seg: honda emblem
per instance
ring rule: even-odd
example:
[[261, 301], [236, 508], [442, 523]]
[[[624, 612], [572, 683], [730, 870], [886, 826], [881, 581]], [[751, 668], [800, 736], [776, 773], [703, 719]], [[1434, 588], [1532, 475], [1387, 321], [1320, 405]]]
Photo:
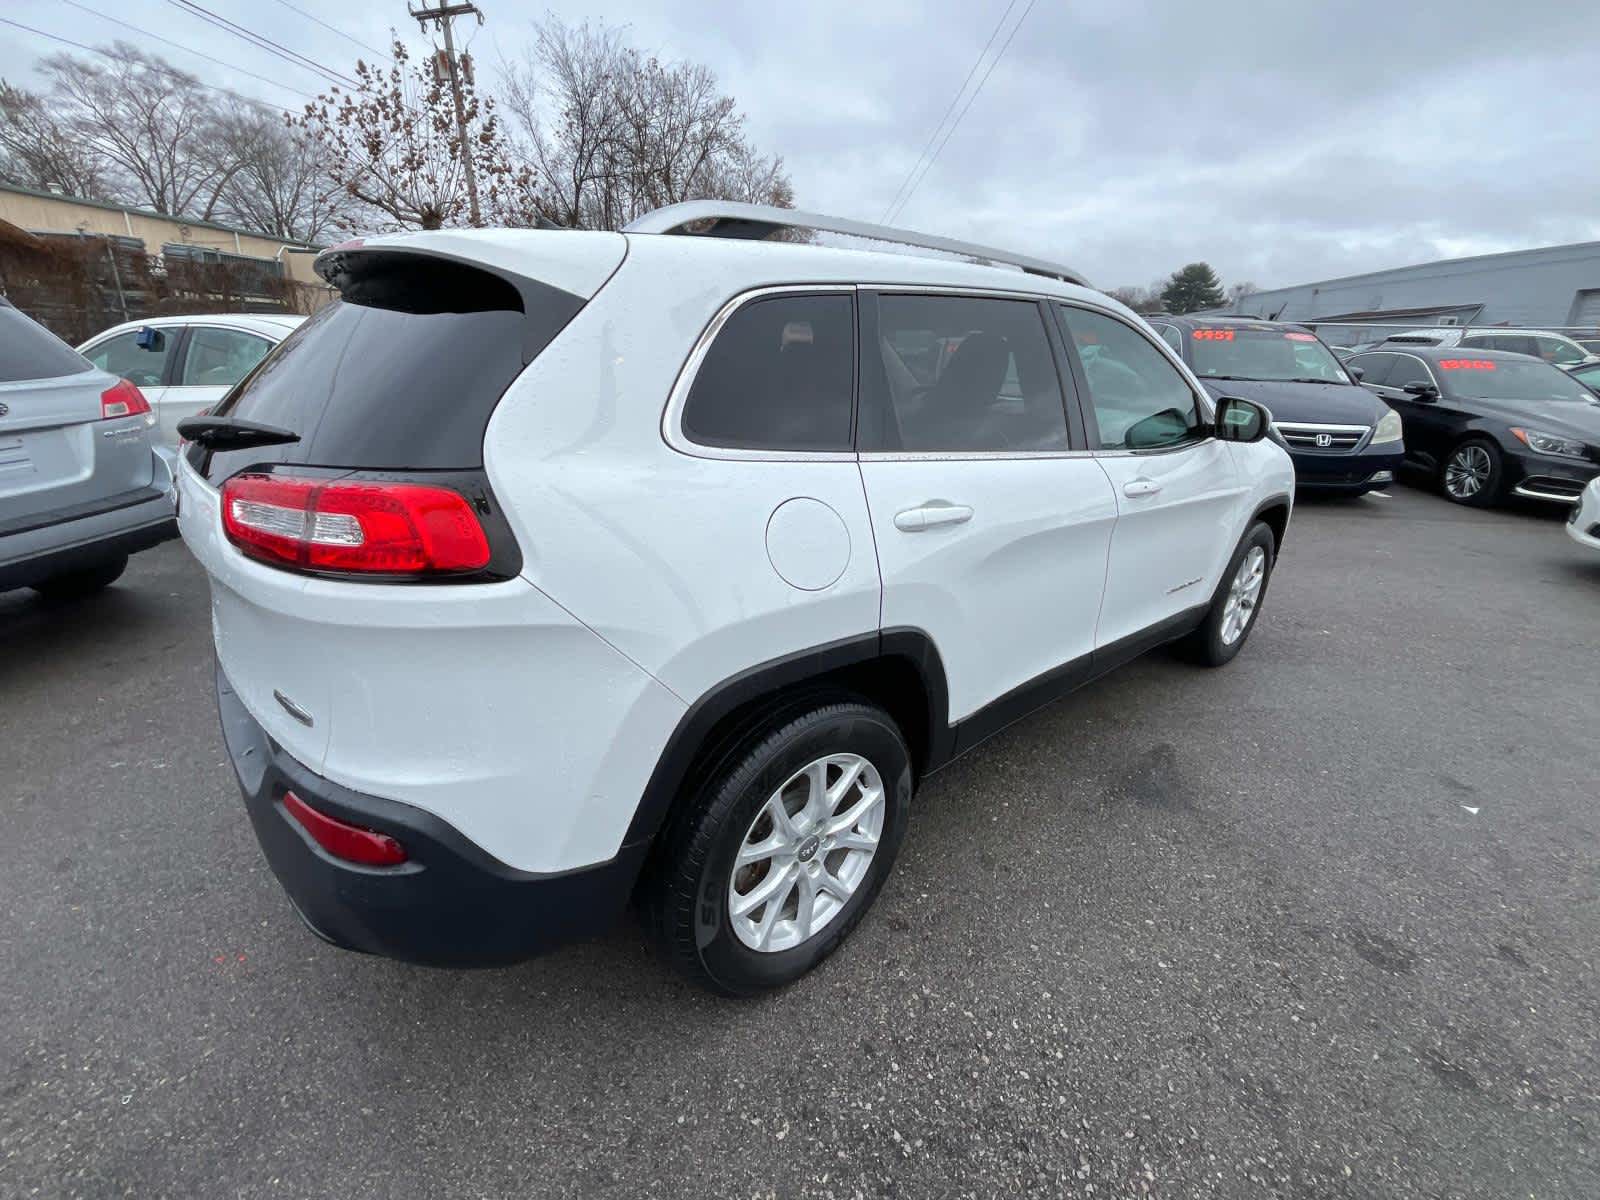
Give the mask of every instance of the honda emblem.
[[1326, 433], [1318, 433], [1315, 437], [1315, 445], [1319, 448], [1327, 448], [1331, 446], [1333, 440], [1331, 435]]

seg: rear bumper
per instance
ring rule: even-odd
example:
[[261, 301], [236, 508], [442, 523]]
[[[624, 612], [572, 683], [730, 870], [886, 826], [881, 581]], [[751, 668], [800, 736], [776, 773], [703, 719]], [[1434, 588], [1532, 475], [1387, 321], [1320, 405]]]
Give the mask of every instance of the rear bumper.
[[1406, 460], [1402, 443], [1386, 443], [1381, 449], [1369, 449], [1347, 454], [1336, 454], [1290, 451], [1295, 467], [1297, 488], [1337, 490], [1365, 490], [1389, 483]]
[[[317, 776], [271, 741], [241, 703], [219, 666], [216, 675], [219, 714], [227, 747], [251, 821], [266, 859], [303, 921], [319, 936], [337, 946], [427, 965], [463, 967], [505, 965], [602, 931], [614, 923], [625, 908], [649, 842], [626, 846], [607, 863], [560, 874], [525, 873], [498, 861], [444, 821], [412, 806], [355, 792]], [[289, 790], [327, 815], [388, 834], [405, 846], [409, 861], [395, 868], [370, 868], [344, 862], [323, 851], [285, 811], [281, 797]]]
[[116, 498], [116, 505], [82, 513], [62, 509], [60, 519], [47, 522], [30, 519], [24, 528], [20, 522], [11, 531], [0, 525], [0, 590], [30, 586], [59, 574], [91, 567], [117, 556], [131, 554], [179, 535], [170, 493], [149, 487]]

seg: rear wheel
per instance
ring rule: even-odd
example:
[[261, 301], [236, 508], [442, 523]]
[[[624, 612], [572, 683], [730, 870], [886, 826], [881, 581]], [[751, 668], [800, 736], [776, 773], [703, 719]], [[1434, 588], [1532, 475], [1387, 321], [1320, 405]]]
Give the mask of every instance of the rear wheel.
[[890, 869], [905, 831], [912, 785], [909, 755], [899, 730], [886, 712], [865, 703], [840, 701], [776, 720], [759, 730], [706, 781], [665, 831], [642, 895], [647, 919], [668, 959], [694, 981], [729, 995], [746, 995], [786, 984], [811, 969], [838, 946], [871, 904]]
[[1476, 507], [1489, 507], [1499, 500], [1503, 482], [1503, 470], [1499, 448], [1487, 439], [1475, 438], [1464, 441], [1452, 449], [1445, 459], [1440, 474], [1440, 482], [1446, 497], [1455, 502]]
[[91, 567], [62, 573], [33, 585], [33, 590], [47, 600], [55, 602], [72, 600], [100, 590], [112, 584], [124, 573], [129, 561], [125, 554]]
[[1181, 650], [1192, 660], [1207, 666], [1222, 666], [1237, 655], [1253, 627], [1275, 561], [1275, 537], [1265, 522], [1257, 522], [1246, 533], [1225, 570], [1203, 624], [1180, 643]]

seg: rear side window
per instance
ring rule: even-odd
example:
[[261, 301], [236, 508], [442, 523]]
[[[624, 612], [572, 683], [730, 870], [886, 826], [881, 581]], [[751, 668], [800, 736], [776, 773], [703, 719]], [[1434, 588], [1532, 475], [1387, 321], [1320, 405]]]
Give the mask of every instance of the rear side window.
[[1067, 450], [1068, 434], [1060, 380], [1039, 307], [1032, 301], [976, 297], [885, 294], [876, 298], [876, 346], [863, 346], [861, 448], [865, 450], [931, 452], [1033, 452]]
[[[111, 337], [89, 349], [86, 356], [93, 365], [143, 387], [161, 385], [168, 360], [179, 335], [178, 329], [152, 329], [147, 331], [134, 330]], [[142, 348], [139, 344], [142, 335], [148, 346]]]
[[80, 373], [89, 369], [90, 364], [63, 341], [7, 303], [0, 303], [0, 383], [53, 378]]
[[1562, 338], [1541, 336], [1534, 339], [1538, 352], [1546, 361], [1559, 365], [1563, 365], [1581, 361], [1586, 356], [1581, 347]]
[[854, 358], [854, 307], [851, 295], [836, 293], [804, 295], [785, 294], [755, 300], [738, 309], [719, 331], [699, 367], [684, 406], [681, 423], [684, 435], [697, 444], [722, 448], [804, 451], [848, 451], [851, 447]]
[[371, 251], [347, 254], [327, 272], [343, 295], [304, 323], [217, 405], [217, 414], [284, 428], [300, 435], [298, 443], [205, 454], [196, 446], [190, 453], [211, 481], [219, 481], [252, 464], [287, 463], [358, 469], [476, 469], [482, 466], [484, 429], [502, 394], [528, 363], [583, 306], [581, 298], [531, 280], [507, 278], [473, 266], [421, 255]]
[[1156, 324], [1152, 326], [1169, 346], [1181, 357], [1183, 356], [1183, 338], [1181, 332], [1174, 326], [1167, 324]]

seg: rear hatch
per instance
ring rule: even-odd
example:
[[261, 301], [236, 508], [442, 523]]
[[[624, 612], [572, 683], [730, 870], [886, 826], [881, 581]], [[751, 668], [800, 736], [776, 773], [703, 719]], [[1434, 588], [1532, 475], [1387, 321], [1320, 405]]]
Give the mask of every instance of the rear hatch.
[[129, 412], [126, 400], [114, 395], [108, 404], [106, 394], [119, 387], [118, 378], [98, 370], [59, 339], [5, 302], [0, 300], [0, 532], [92, 510], [123, 495], [152, 485], [153, 470], [148, 413]]
[[[424, 708], [452, 693], [451, 662], [482, 665], [495, 654], [491, 640], [475, 652], [470, 634], [473, 600], [488, 636], [499, 592], [530, 589], [518, 580], [521, 557], [483, 471], [484, 430], [503, 393], [612, 275], [626, 251], [623, 237], [605, 234], [488, 232], [411, 235], [352, 243], [323, 253], [316, 268], [341, 294], [296, 330], [216, 407], [215, 418], [282, 430], [294, 440], [232, 448], [188, 445], [179, 482], [181, 532], [212, 578], [214, 634], [219, 661], [242, 702], [274, 738], [305, 765], [355, 786], [351, 773], [329, 769], [330, 745], [343, 731], [346, 764], [374, 753], [355, 732], [378, 728], [401, 697], [371, 687], [406, 661], [435, 663]], [[291, 547], [272, 561], [239, 537], [252, 520], [264, 531], [263, 544], [289, 545], [281, 529], [312, 542], [329, 523], [360, 540], [359, 520], [343, 513], [313, 517], [271, 499], [273, 486], [337, 489], [444, 489], [462, 496], [487, 540], [490, 560], [478, 570], [411, 573], [329, 569]], [[468, 637], [446, 631], [465, 624]]]

